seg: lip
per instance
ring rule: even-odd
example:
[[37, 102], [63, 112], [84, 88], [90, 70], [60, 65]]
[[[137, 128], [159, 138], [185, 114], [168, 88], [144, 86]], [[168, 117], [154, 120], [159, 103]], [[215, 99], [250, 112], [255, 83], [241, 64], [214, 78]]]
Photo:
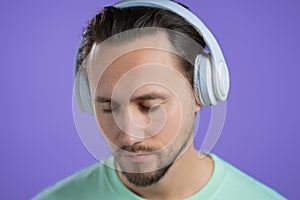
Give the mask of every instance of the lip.
[[147, 162], [151, 160], [156, 155], [152, 154], [147, 154], [139, 153], [141, 154], [135, 153], [137, 154], [128, 154], [123, 156], [125, 159], [131, 162]]

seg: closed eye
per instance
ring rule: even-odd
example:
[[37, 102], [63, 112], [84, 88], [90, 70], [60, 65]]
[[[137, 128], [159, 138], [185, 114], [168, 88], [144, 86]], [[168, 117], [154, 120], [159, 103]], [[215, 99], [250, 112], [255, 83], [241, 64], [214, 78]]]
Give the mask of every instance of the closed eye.
[[101, 112], [105, 114], [110, 114], [110, 113], [118, 111], [119, 107], [119, 105], [115, 105], [114, 103], [108, 102], [104, 102], [106, 103], [101, 103], [99, 107], [100, 107]]
[[158, 110], [159, 109], [161, 105], [156, 103], [155, 104], [151, 103], [150, 103], [146, 101], [146, 103], [143, 103], [139, 105], [140, 110], [144, 112], [149, 112], [149, 111], [153, 112]]

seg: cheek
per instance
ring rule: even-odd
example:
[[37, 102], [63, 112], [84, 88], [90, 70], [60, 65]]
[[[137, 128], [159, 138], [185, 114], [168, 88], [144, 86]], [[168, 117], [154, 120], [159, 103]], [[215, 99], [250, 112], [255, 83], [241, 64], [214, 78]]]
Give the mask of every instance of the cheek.
[[96, 111], [96, 120], [98, 127], [98, 128], [103, 136], [110, 142], [111, 142], [114, 144], [116, 144], [119, 131], [118, 127], [114, 120], [112, 115], [110, 115], [99, 113], [102, 111]]
[[163, 127], [161, 130], [153, 139], [158, 140], [165, 145], [169, 144], [171, 142], [176, 138], [179, 133], [180, 135], [180, 128], [182, 123], [181, 110], [180, 105], [176, 103], [175, 103], [166, 108], [166, 119]]
[[193, 102], [187, 100], [180, 104], [177, 101], [170, 105], [166, 110], [167, 114], [167, 118], [164, 126], [160, 132], [154, 138], [155, 140], [160, 142], [163, 146], [171, 145], [172, 146], [181, 146], [181, 143], [185, 140], [186, 140], [188, 136], [192, 134], [193, 125], [194, 119], [194, 114], [192, 106], [191, 106]]

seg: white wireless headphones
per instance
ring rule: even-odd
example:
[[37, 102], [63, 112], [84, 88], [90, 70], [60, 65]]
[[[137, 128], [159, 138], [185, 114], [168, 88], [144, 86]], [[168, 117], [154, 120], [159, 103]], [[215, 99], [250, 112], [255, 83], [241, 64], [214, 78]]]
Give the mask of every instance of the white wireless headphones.
[[[228, 69], [222, 52], [216, 40], [211, 32], [207, 28], [199, 18], [187, 9], [179, 4], [170, 0], [124, 0], [115, 4], [114, 7], [122, 8], [140, 6], [159, 8], [169, 10], [183, 17], [187, 21], [192, 24], [203, 38], [210, 52], [210, 55], [199, 54], [195, 59], [194, 72], [194, 88], [199, 97], [200, 102], [202, 106], [211, 105], [216, 105], [220, 101], [225, 101], [228, 95], [230, 82]], [[93, 109], [91, 103], [91, 99], [87, 80], [80, 72], [75, 75], [74, 90], [76, 100], [81, 110], [93, 114]]]

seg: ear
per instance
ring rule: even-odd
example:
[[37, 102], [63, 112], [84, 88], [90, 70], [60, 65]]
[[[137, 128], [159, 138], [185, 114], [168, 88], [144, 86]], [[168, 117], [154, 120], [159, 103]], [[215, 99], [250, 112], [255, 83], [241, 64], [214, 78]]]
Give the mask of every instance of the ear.
[[195, 112], [198, 112], [201, 108], [201, 104], [195, 99]]
[[199, 98], [198, 98], [196, 93], [194, 89], [193, 96], [194, 94], [194, 104], [195, 102], [194, 108], [195, 114], [200, 110], [202, 106], [200, 102]]

